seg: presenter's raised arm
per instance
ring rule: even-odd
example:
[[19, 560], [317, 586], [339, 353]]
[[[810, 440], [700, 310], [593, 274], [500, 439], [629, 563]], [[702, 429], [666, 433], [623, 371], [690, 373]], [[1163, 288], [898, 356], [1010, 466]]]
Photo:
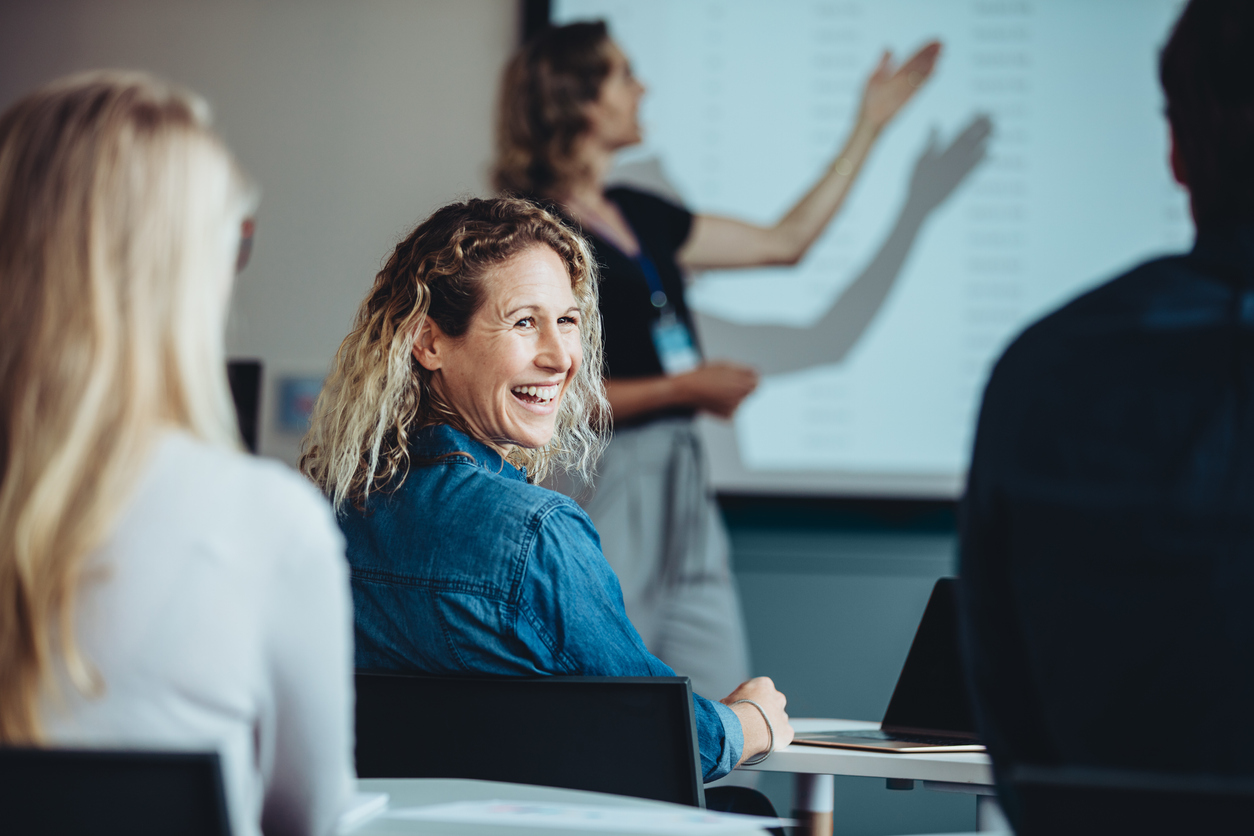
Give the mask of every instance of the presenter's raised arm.
[[700, 325], [703, 337], [730, 358], [753, 362], [758, 372], [769, 375], [790, 372], [820, 364], [840, 363], [869, 327], [897, 281], [926, 221], [974, 171], [987, 154], [987, 143], [994, 129], [989, 116], [976, 115], [950, 143], [942, 143], [934, 130], [914, 166], [906, 199], [893, 227], [868, 265], [847, 285], [819, 321], [806, 328], [777, 325], [746, 326], [707, 315]]
[[933, 40], [899, 66], [894, 66], [891, 54], [886, 51], [867, 82], [856, 123], [845, 145], [813, 187], [774, 226], [760, 226], [721, 216], [697, 215], [688, 241], [678, 254], [679, 261], [688, 268], [718, 268], [784, 264], [795, 264], [804, 256], [840, 208], [851, 186], [883, 129], [931, 75], [941, 51], [941, 44]]

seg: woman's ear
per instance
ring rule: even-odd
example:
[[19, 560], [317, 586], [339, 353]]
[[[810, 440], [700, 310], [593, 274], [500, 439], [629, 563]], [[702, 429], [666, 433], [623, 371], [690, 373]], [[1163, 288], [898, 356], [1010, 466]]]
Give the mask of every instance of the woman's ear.
[[412, 353], [414, 357], [421, 366], [429, 371], [435, 371], [442, 367], [442, 350], [445, 337], [438, 325], [429, 318], [425, 318], [423, 323], [419, 330], [412, 347]]

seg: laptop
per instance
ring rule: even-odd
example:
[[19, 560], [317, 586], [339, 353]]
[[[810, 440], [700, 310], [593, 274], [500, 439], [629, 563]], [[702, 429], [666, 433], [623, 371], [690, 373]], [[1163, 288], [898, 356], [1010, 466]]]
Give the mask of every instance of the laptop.
[[985, 749], [979, 741], [969, 704], [959, 649], [956, 592], [956, 578], [941, 578], [935, 585], [879, 729], [853, 730], [797, 734], [794, 743], [818, 746], [859, 749], [879, 752], [914, 753], [981, 752]]

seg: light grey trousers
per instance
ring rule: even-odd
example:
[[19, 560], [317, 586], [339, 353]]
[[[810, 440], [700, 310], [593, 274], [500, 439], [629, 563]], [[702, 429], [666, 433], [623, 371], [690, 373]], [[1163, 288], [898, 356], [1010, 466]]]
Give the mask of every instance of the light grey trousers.
[[709, 488], [705, 452], [691, 419], [664, 419], [639, 427], [616, 430], [599, 467], [595, 484], [578, 490], [562, 484], [587, 512], [601, 536], [603, 553], [621, 582], [627, 614], [651, 652], [679, 673], [690, 677], [695, 692], [714, 700], [724, 697], [749, 676], [748, 651], [740, 602], [730, 573], [728, 535]]

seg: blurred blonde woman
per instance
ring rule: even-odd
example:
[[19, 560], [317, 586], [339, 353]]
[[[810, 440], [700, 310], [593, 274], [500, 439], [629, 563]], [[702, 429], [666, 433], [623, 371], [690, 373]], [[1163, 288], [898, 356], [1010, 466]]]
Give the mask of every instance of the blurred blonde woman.
[[252, 194], [225, 147], [210, 130], [207, 106], [196, 96], [143, 74], [112, 72], [67, 77], [28, 95], [0, 117], [0, 452], [0, 744], [219, 750], [235, 833], [329, 833], [351, 786], [351, 621], [341, 537], [323, 500], [294, 474], [241, 454], [225, 379], [222, 330]]

